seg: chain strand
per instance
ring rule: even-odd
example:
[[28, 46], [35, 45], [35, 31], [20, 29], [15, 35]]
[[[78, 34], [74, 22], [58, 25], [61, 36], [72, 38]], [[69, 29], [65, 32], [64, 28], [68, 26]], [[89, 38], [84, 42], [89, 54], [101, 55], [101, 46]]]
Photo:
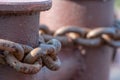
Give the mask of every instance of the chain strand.
[[[54, 32], [50, 31], [48, 27], [46, 26], [43, 27], [45, 27], [47, 28], [45, 29], [46, 28], [42, 29], [43, 25], [40, 26], [40, 28], [39, 34], [42, 35], [46, 42], [47, 41], [50, 39], [54, 39], [52, 38], [59, 40], [62, 44], [64, 46], [74, 45], [78, 45], [90, 47], [96, 47], [108, 44], [109, 46], [116, 47], [120, 47], [120, 21], [117, 21], [116, 19], [114, 26], [110, 27], [103, 27], [92, 29], [85, 28], [73, 26], [65, 26], [61, 28]], [[48, 34], [48, 33], [52, 33], [53, 34]]]
[[8, 64], [16, 70], [16, 71], [21, 72], [27, 74], [34, 74], [40, 71], [42, 67], [46, 66], [49, 69], [54, 71], [59, 69], [61, 64], [60, 60], [57, 56], [57, 54], [60, 50], [61, 48], [61, 44], [58, 40], [54, 39], [52, 39], [45, 43], [41, 43], [40, 46], [34, 49], [32, 47], [25, 45], [16, 43], [11, 41], [0, 39], [0, 50], [2, 50], [0, 56], [1, 54], [0, 59], [0, 63], [3, 64]]

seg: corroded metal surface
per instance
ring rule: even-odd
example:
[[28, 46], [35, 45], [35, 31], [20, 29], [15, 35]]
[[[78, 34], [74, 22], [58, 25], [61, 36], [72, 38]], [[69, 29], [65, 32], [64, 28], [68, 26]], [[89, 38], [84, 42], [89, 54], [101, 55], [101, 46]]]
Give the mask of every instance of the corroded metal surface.
[[[51, 0], [0, 0], [0, 38], [3, 39], [12, 41], [16, 43], [24, 44], [30, 46], [34, 48], [38, 46], [39, 46], [39, 36], [38, 32], [39, 28], [39, 12], [44, 10], [48, 10], [51, 6]], [[0, 80], [18, 80], [16, 79], [25, 80], [36, 80], [36, 76], [32, 75], [28, 75], [20, 73], [12, 69], [6, 65], [0, 65], [0, 72], [1, 70], [0, 76]], [[42, 43], [42, 40], [41, 41]]]
[[[53, 31], [49, 31], [51, 30], [46, 26], [42, 25], [41, 24], [39, 34], [43, 36], [44, 40], [47, 41], [53, 38], [56, 39], [57, 39], [63, 44], [61, 45], [67, 46], [71, 44], [72, 46], [76, 45], [80, 45], [90, 47], [96, 47], [100, 46], [107, 45], [114, 47], [120, 47], [120, 23], [117, 19], [112, 27], [101, 27], [93, 29], [85, 28], [81, 28], [74, 26], [66, 26], [62, 27], [54, 32]], [[72, 45], [73, 44], [75, 45]]]
[[[4, 60], [1, 60], [7, 63], [5, 64], [8, 64], [17, 71], [20, 72], [27, 74], [33, 74], [38, 73], [41, 69], [41, 68], [45, 66], [49, 69], [55, 71], [59, 69], [61, 64], [61, 62], [59, 58], [58, 56], [57, 58], [57, 53], [59, 52], [61, 48], [61, 44], [58, 40], [54, 39], [52, 39], [50, 40], [46, 43], [41, 43], [40, 46], [34, 49], [31, 47], [26, 45], [18, 44], [20, 43], [15, 43], [11, 41], [4, 40], [0, 40], [0, 50], [3, 50], [3, 55], [1, 55], [5, 58], [3, 59], [4, 58], [0, 58]], [[20, 53], [21, 51], [21, 55]], [[26, 52], [28, 53], [25, 53]]]

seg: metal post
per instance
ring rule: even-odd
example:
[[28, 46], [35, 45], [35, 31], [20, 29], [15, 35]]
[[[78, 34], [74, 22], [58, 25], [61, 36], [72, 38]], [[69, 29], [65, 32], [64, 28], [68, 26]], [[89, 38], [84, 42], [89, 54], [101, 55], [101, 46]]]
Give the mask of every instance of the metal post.
[[[74, 26], [91, 28], [92, 29], [98, 27], [108, 27], [113, 25], [114, 21], [114, 17], [113, 8], [114, 0], [53, 0], [53, 6], [51, 10], [47, 12], [43, 12], [41, 15], [41, 22], [42, 24], [46, 24], [52, 31], [56, 31], [57, 29], [62, 27], [65, 26], [69, 26], [73, 25]], [[84, 60], [84, 63], [81, 63], [80, 58], [81, 50], [77, 49], [75, 46], [71, 47], [67, 46], [69, 47], [63, 48], [63, 49], [60, 54], [61, 59], [63, 60], [62, 67], [58, 72], [54, 72], [46, 71], [46, 78], [49, 80], [109, 80], [109, 67], [111, 59], [111, 55], [113, 51], [113, 50], [111, 47], [107, 46], [103, 46], [94, 48], [88, 47], [83, 47], [85, 55], [83, 56]], [[85, 65], [84, 69], [82, 72], [80, 69], [80, 65]]]
[[[20, 0], [0, 0], [0, 38], [3, 39], [13, 41], [19, 43], [28, 45], [33, 47], [37, 47], [39, 42], [39, 36], [38, 32], [39, 28], [39, 12], [42, 11], [48, 10], [51, 6], [51, 0]], [[36, 80], [36, 75], [29, 75], [20, 73], [14, 70], [6, 65], [0, 65], [0, 80]]]

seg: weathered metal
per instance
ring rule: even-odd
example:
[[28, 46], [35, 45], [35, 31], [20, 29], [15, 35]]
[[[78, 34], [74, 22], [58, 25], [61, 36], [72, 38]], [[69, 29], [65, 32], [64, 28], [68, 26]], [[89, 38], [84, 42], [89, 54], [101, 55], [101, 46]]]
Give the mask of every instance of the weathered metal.
[[40, 29], [39, 34], [43, 36], [44, 40], [47, 41], [53, 38], [56, 39], [57, 39], [63, 44], [61, 45], [67, 46], [71, 44], [72, 46], [76, 45], [80, 45], [90, 47], [96, 47], [105, 45], [109, 45], [109, 46], [111, 45], [113, 47], [120, 47], [120, 22], [116, 21], [118, 22], [115, 21], [115, 25], [114, 25], [111, 27], [100, 27], [93, 29], [79, 27], [71, 26], [66, 26], [62, 27], [54, 32], [49, 30], [49, 28], [47, 26], [43, 25], [41, 25]]
[[58, 40], [54, 39], [52, 39], [48, 41], [46, 42], [48, 43], [42, 43], [36, 48], [35, 49], [27, 45], [25, 45], [21, 44], [6, 40], [0, 39], [0, 50], [3, 50], [1, 54], [0, 55], [3, 57], [0, 57], [0, 63], [2, 63], [10, 65], [10, 67], [14, 68], [15, 70], [24, 74], [34, 74], [38, 73], [41, 69], [43, 67], [47, 67], [48, 69], [56, 71], [57, 70], [60, 68], [61, 62], [59, 58], [58, 59], [57, 54], [61, 49], [61, 44]]
[[[113, 25], [114, 23], [114, 15], [113, 8], [114, 0], [104, 1], [94, 0], [96, 1], [80, 0], [53, 0], [53, 6], [51, 10], [47, 12], [42, 13], [41, 16], [41, 23], [46, 25], [53, 31], [55, 31], [63, 26], [71, 26], [86, 27], [92, 29], [96, 27], [108, 27]], [[40, 76], [41, 79], [56, 80], [109, 80], [109, 66], [111, 59], [111, 55], [113, 52], [113, 48], [109, 47], [110, 46], [94, 47], [96, 48], [85, 47], [79, 46], [79, 49], [77, 48], [78, 46], [69, 47], [63, 49], [59, 55], [63, 61], [62, 62], [62, 67], [59, 71], [55, 72], [52, 72], [45, 69], [43, 69], [43, 73], [40, 74], [46, 74], [42, 76]], [[82, 57], [84, 59], [81, 59], [81, 54], [83, 54]]]
[[[39, 28], [39, 12], [42, 11], [50, 9], [51, 5], [51, 0], [20, 0], [0, 0], [0, 38], [2, 39], [9, 40], [14, 42], [31, 46], [34, 48], [38, 46], [39, 46], [39, 36], [38, 32]], [[16, 72], [16, 71], [6, 65], [0, 65], [0, 72], [1, 70], [0, 76], [0, 80], [18, 80], [16, 79], [25, 80], [36, 80], [36, 76], [34, 75], [28, 75]], [[40, 40], [42, 41], [41, 38]]]

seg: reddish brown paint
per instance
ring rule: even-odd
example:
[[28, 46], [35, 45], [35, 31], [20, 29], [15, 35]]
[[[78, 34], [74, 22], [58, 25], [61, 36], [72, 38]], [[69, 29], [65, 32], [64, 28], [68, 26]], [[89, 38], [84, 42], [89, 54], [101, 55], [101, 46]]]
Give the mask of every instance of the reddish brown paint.
[[[51, 30], [55, 31], [63, 26], [75, 25], [75, 26], [91, 28], [102, 27], [108, 27], [113, 25], [114, 20], [113, 16], [114, 18], [113, 8], [114, 0], [107, 0], [109, 1], [102, 0], [104, 1], [96, 0], [92, 1], [84, 0], [85, 1], [77, 0], [53, 0], [53, 5], [51, 10], [46, 12], [43, 12], [41, 15], [41, 23], [44, 24], [48, 25]], [[109, 67], [112, 51], [113, 53], [113, 49], [108, 46], [97, 47], [97, 48], [84, 47], [86, 53], [87, 54], [83, 56], [84, 60], [85, 66], [83, 66], [85, 70], [81, 71], [80, 69], [80, 65], [84, 65], [84, 64], [80, 62], [80, 55], [81, 51], [74, 46], [75, 47], [71, 47], [63, 48], [59, 56], [61, 57], [62, 63], [62, 67], [59, 71], [55, 72], [52, 72], [45, 69], [44, 68], [43, 73], [46, 73], [42, 76], [40, 76], [40, 79], [45, 80], [109, 80], [108, 76], [109, 74]]]
[[[28, 0], [30, 1], [26, 0], [0, 0], [0, 38], [3, 39], [10, 40], [19, 43], [28, 45], [33, 47], [37, 47], [39, 42], [39, 36], [38, 32], [39, 28], [39, 13], [40, 11], [44, 11], [50, 9], [51, 5], [51, 0]], [[0, 65], [0, 80], [37, 80], [39, 79], [35, 77], [38, 75], [29, 75], [21, 73], [18, 72], [11, 68], [7, 65]]]

